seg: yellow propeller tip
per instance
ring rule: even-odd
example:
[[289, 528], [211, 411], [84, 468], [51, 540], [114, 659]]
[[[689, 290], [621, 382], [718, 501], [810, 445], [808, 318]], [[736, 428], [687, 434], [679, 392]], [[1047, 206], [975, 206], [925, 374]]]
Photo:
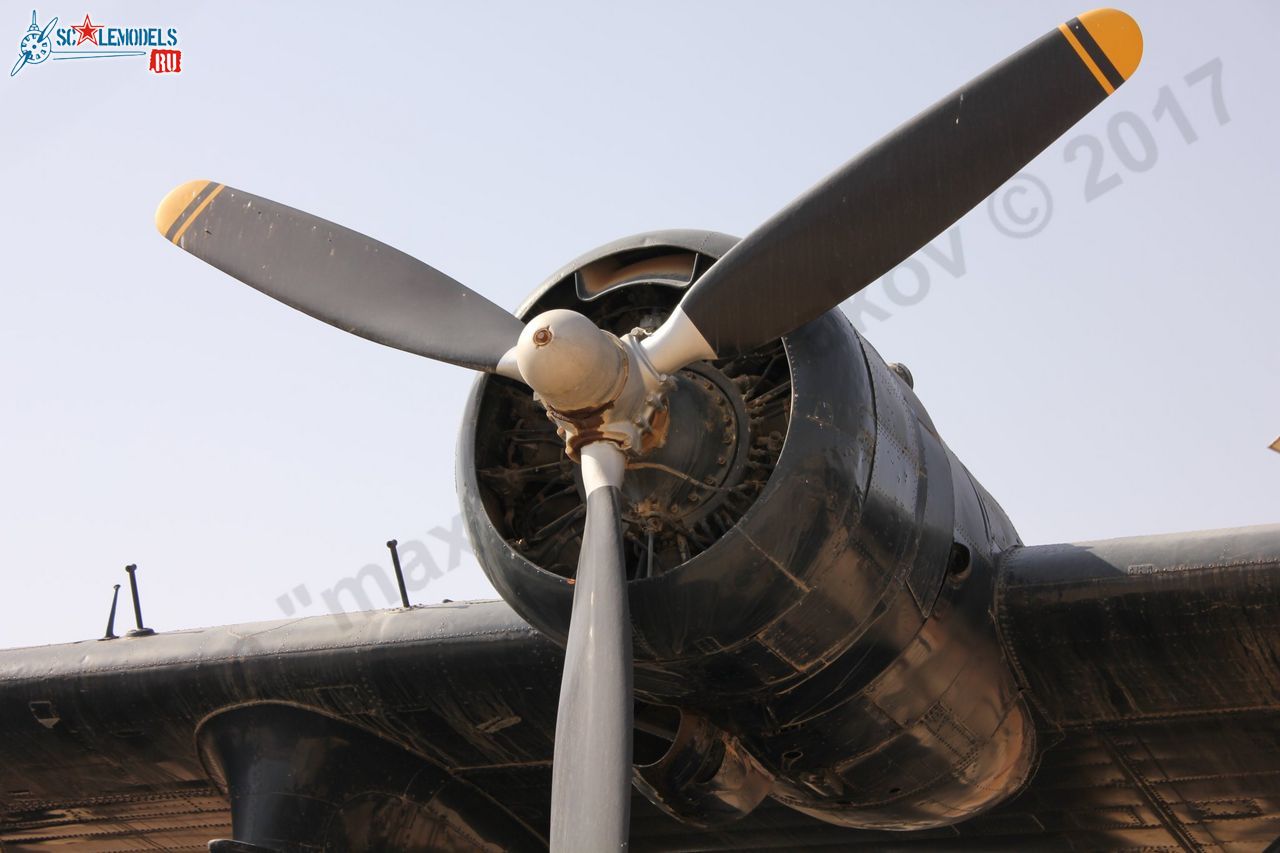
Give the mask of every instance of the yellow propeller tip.
[[1079, 20], [1121, 76], [1127, 80], [1137, 68], [1141, 60], [1143, 49], [1142, 33], [1136, 21], [1126, 13], [1115, 9], [1104, 8], [1093, 10], [1080, 15]]
[[207, 188], [214, 186], [214, 182], [206, 180], [194, 180], [182, 184], [169, 192], [160, 203], [155, 213], [155, 223], [158, 231], [168, 239], [173, 239], [171, 232], [177, 226], [182, 215]]

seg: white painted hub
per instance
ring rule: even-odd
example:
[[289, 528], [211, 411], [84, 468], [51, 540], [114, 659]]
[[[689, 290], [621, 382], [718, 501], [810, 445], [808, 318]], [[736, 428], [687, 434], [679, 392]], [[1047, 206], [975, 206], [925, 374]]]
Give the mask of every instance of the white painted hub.
[[525, 326], [515, 350], [515, 357], [521, 376], [547, 406], [560, 412], [571, 412], [597, 408], [617, 399], [627, 378], [627, 356], [614, 336], [599, 328], [583, 314], [563, 309], [554, 309], [536, 316]]

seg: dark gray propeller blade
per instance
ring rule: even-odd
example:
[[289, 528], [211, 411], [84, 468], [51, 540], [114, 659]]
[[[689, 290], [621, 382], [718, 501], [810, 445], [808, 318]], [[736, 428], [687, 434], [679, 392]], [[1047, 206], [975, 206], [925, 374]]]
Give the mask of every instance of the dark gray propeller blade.
[[[1137, 67], [1142, 49], [1141, 33], [1131, 18], [1117, 10], [1100, 9], [1082, 15], [1023, 49], [914, 118], [817, 185], [742, 240], [706, 272], [683, 298], [680, 308], [717, 356], [726, 357], [749, 351], [828, 311], [906, 259], [1000, 186], [1123, 83]], [[686, 341], [679, 349], [695, 351]]]
[[517, 318], [450, 277], [400, 251], [347, 228], [263, 198], [213, 182], [193, 181], [176, 188], [162, 201], [155, 218], [160, 233], [181, 248], [256, 289], [322, 321], [375, 342], [441, 361], [488, 372], [496, 372], [503, 355], [515, 344], [523, 326]]
[[622, 543], [619, 486], [623, 469], [622, 454], [614, 445], [605, 443], [582, 448], [583, 478], [587, 491], [585, 529], [576, 578], [570, 627], [561, 686], [554, 747], [550, 849], [555, 853], [597, 853], [621, 850], [627, 847], [632, 773], [632, 641]]

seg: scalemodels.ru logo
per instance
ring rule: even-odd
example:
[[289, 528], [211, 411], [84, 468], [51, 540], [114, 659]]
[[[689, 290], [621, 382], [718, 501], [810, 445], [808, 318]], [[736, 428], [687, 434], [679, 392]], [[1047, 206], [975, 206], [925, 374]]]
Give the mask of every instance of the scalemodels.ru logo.
[[11, 78], [29, 65], [38, 65], [48, 60], [127, 58], [149, 56], [148, 69], [156, 73], [176, 73], [181, 71], [181, 52], [178, 48], [178, 29], [170, 27], [110, 27], [93, 22], [90, 15], [86, 14], [81, 24], [57, 29], [58, 17], [53, 17], [43, 24], [39, 24], [37, 12], [33, 10], [30, 25], [19, 43], [17, 60], [10, 73]]

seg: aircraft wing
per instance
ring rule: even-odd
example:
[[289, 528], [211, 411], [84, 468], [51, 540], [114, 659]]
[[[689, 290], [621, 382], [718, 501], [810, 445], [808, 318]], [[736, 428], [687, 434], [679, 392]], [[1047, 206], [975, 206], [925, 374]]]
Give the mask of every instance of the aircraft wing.
[[[550, 795], [550, 765], [562, 653], [500, 602], [476, 602], [242, 625], [0, 652], [0, 849], [77, 851], [202, 850], [209, 840], [233, 835], [224, 769], [211, 765], [206, 733], [216, 712], [268, 704], [286, 714], [302, 707], [351, 731], [345, 742], [367, 757], [389, 747], [408, 756], [412, 776], [398, 782], [397, 797], [425, 802], [425, 815], [403, 836], [431, 849], [536, 849], [545, 846]], [[1260, 850], [1280, 832], [1280, 528], [1274, 527], [1022, 548], [1006, 553], [996, 608], [1008, 655], [1039, 715], [1047, 746], [1031, 784], [1015, 799], [960, 826], [911, 833], [856, 830], [823, 823], [767, 799], [745, 819], [711, 831], [681, 824], [635, 793], [631, 837], [635, 850], [1078, 850], [1117, 849]], [[396, 758], [387, 760], [386, 779], [397, 780]]]
[[1053, 796], [1045, 771], [1067, 762], [1082, 779], [1096, 772], [1093, 792], [1078, 792], [1095, 807], [1079, 819], [1130, 827], [1121, 835], [1153, 845], [1173, 843], [1189, 850], [1260, 850], [1280, 834], [1280, 524], [1256, 527], [1023, 548], [1010, 552], [1002, 563], [997, 606], [999, 623], [1014, 667], [1046, 724], [1059, 732], [1063, 743], [1050, 749], [1027, 797]]

